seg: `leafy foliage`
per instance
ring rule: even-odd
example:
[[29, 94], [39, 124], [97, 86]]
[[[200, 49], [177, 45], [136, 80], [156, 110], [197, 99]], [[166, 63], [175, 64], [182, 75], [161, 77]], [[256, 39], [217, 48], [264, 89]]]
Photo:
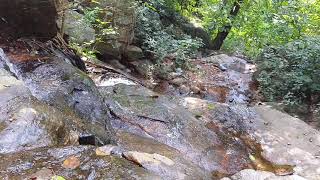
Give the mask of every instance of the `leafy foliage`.
[[194, 39], [189, 36], [184, 34], [172, 25], [167, 27], [164, 26], [156, 9], [151, 4], [145, 3], [139, 7], [138, 12], [136, 32], [136, 36], [139, 40], [144, 50], [154, 55], [157, 61], [157, 63], [161, 63], [166, 56], [175, 57], [175, 62], [178, 67], [184, 66], [187, 64], [187, 60], [191, 57], [193, 57], [202, 44], [200, 39]]
[[270, 47], [264, 50], [260, 58], [258, 58], [257, 62], [260, 68], [257, 80], [259, 81], [262, 93], [270, 101], [283, 101], [289, 105], [299, 105], [307, 103], [315, 100], [319, 102], [312, 102], [315, 103], [319, 103], [320, 89], [320, 46], [320, 37], [314, 37], [310, 38], [305, 38], [302, 40], [297, 40], [282, 46], [274, 47]]
[[244, 0], [241, 4], [241, 8], [239, 13], [236, 17], [230, 18], [230, 12], [236, 0], [162, 0], [162, 3], [178, 11], [182, 14], [186, 16], [192, 21], [203, 27], [212, 34], [213, 39], [226, 25], [232, 25], [232, 30], [224, 44], [223, 49], [234, 52], [237, 51], [244, 53], [252, 57], [256, 57], [261, 52], [264, 47], [271, 45], [285, 44], [293, 40], [299, 39], [303, 36], [314, 35], [320, 35], [320, 20], [319, 16], [320, 12], [320, 0], [314, 0]]
[[101, 8], [98, 3], [98, 5], [97, 6], [92, 8], [88, 8], [84, 10], [84, 19], [95, 28], [97, 36], [96, 40], [99, 41], [101, 41], [107, 36], [113, 35], [117, 33], [113, 27], [112, 26], [112, 22], [105, 21], [104, 17], [108, 10], [107, 8]]
[[104, 15], [108, 12], [108, 8], [103, 8], [101, 7], [99, 2], [95, 1], [96, 6], [92, 7], [87, 7], [83, 9], [84, 15], [82, 19], [81, 20], [87, 22], [85, 23], [89, 25], [95, 29], [95, 36], [96, 34], [95, 40], [88, 42], [84, 42], [83, 44], [79, 44], [72, 42], [71, 43], [71, 47], [77, 51], [81, 56], [86, 57], [90, 59], [94, 59], [96, 58], [95, 54], [98, 52], [95, 48], [95, 44], [99, 42], [103, 42], [106, 37], [117, 34], [117, 33], [111, 22], [105, 21]]

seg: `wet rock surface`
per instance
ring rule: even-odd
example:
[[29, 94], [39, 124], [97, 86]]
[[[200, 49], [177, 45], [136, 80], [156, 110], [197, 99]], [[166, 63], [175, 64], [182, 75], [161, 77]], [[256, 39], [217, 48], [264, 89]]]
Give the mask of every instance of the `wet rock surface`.
[[[293, 117], [271, 108], [271, 106], [258, 106], [249, 108], [238, 106], [229, 107], [229, 112], [231, 117], [235, 115], [244, 118], [240, 121], [234, 122], [235, 117], [229, 119], [233, 120], [230, 123], [227, 117], [223, 122], [217, 114], [221, 115], [221, 108], [219, 104], [213, 104], [208, 101], [196, 99], [197, 98], [186, 98], [184, 101], [184, 106], [194, 113], [201, 113], [204, 118], [209, 117], [216, 123], [222, 127], [230, 128], [237, 133], [241, 132], [250, 136], [249, 139], [238, 136], [244, 140], [245, 144], [250, 148], [248, 153], [256, 169], [271, 171], [275, 174], [284, 176], [294, 174], [294, 178], [298, 177], [298, 179], [302, 177], [306, 179], [319, 179], [319, 164], [320, 160], [318, 156], [320, 149], [319, 143], [320, 133], [302, 121]], [[249, 173], [249, 177], [257, 173], [257, 177], [262, 175], [258, 172]], [[253, 145], [249, 140], [252, 139], [260, 144]], [[275, 177], [261, 178], [263, 179], [282, 179], [279, 177]], [[229, 116], [228, 111], [225, 111], [224, 118]], [[207, 106], [214, 106], [214, 108], [208, 111]], [[247, 175], [242, 178], [234, 178], [237, 179], [248, 179]], [[283, 165], [291, 165], [291, 169], [289, 166], [280, 166]], [[230, 113], [230, 109], [233, 109], [233, 113]], [[243, 176], [241, 174], [235, 177]], [[227, 107], [225, 104], [221, 106]]]
[[[39, 177], [39, 172], [48, 169], [54, 174], [64, 177], [66, 179], [160, 179], [160, 177], [147, 171], [143, 168], [136, 165], [122, 158], [111, 156], [99, 157], [95, 156], [94, 147], [82, 146], [67, 146], [69, 147], [57, 148], [42, 148], [31, 151], [25, 151], [18, 153], [7, 155], [1, 155], [0, 162], [1, 162], [0, 169], [0, 179], [28, 179], [36, 177]], [[73, 170], [63, 167], [63, 162], [70, 157], [76, 157], [81, 164]], [[48, 179], [51, 179], [50, 174], [46, 174]]]
[[[54, 176], [61, 176], [67, 179], [222, 179], [240, 180], [253, 179], [277, 179], [281, 180], [292, 179], [319, 179], [319, 159], [320, 133], [299, 120], [266, 106], [249, 107], [245, 104], [226, 104], [190, 97], [181, 97], [158, 94], [122, 76], [103, 79], [103, 76], [91, 76], [93, 80], [60, 58], [54, 57], [36, 58], [13, 56], [9, 59], [1, 52], [0, 84], [0, 179], [28, 179], [38, 177], [50, 179]], [[88, 140], [92, 134], [100, 138], [109, 139], [107, 119], [114, 130], [114, 139], [118, 140], [117, 145], [108, 145], [101, 147], [78, 145], [78, 140]], [[5, 65], [12, 73], [4, 69]]]
[[[137, 158], [135, 157], [136, 160], [141, 163], [142, 166], [150, 171], [155, 173], [159, 175], [165, 179], [211, 179], [212, 177], [211, 173], [204, 170], [192, 162], [176, 149], [150, 138], [148, 138], [134, 134], [122, 131], [119, 131], [119, 142], [120, 146], [130, 152], [135, 152], [141, 155]], [[149, 162], [144, 160], [148, 157]], [[160, 162], [162, 158], [165, 163]], [[156, 158], [152, 158], [155, 154]], [[129, 154], [126, 152], [123, 154]]]
[[281, 112], [271, 108], [270, 106], [259, 106], [254, 108], [261, 116], [262, 121], [257, 122], [257, 129], [254, 134], [258, 138], [260, 139], [263, 151], [263, 156], [271, 162], [279, 164], [287, 164], [295, 166], [294, 169], [295, 173], [307, 179], [320, 179], [320, 133], [304, 122], [287, 114]]
[[203, 99], [225, 103], [241, 104], [245, 104], [249, 102], [251, 94], [250, 86], [252, 82], [252, 76], [255, 69], [255, 65], [250, 63], [243, 59], [237, 57], [231, 56], [224, 54], [220, 54], [207, 57], [194, 62], [195, 66], [199, 68], [197, 72], [203, 72], [198, 74], [196, 73], [189, 73], [190, 80], [201, 89], [205, 89], [205, 93], [202, 93]]
[[208, 100], [216, 102], [234, 104], [248, 104], [254, 93], [252, 76], [255, 71], [255, 65], [243, 59], [237, 57], [224, 54], [219, 54], [192, 60], [190, 60], [193, 69], [183, 71], [179, 68], [174, 69], [174, 62], [171, 61], [165, 62], [159, 66], [153, 67], [154, 66], [149, 60], [131, 62], [131, 65], [135, 68], [136, 72], [143, 76], [145, 78], [149, 78], [150, 74], [145, 74], [153, 68], [155, 69], [151, 74], [155, 80], [154, 81], [159, 84], [154, 87], [154, 91], [167, 95], [176, 96], [187, 97], [189, 96]]
[[233, 138], [223, 139], [224, 137], [219, 135], [215, 130], [210, 128], [207, 122], [197, 119], [194, 115], [167, 98], [167, 97], [158, 96], [150, 90], [143, 90], [143, 87], [118, 85], [108, 90], [106, 87], [101, 88], [101, 93], [114, 100], [114, 104], [113, 102], [106, 100], [115, 118], [112, 123], [115, 128], [120, 130], [137, 134], [144, 137], [153, 139], [159, 142], [176, 149], [182, 153], [190, 161], [208, 172], [215, 171], [226, 174], [232, 174], [242, 169], [247, 167], [250, 161], [244, 144]]
[[99, 143], [106, 144], [111, 142], [115, 142], [114, 136], [114, 132], [110, 124], [108, 113], [108, 108], [104, 105], [101, 97], [94, 83], [87, 75], [70, 64], [66, 63], [63, 58], [55, 57], [40, 57], [24, 56], [23, 58], [15, 56], [11, 57], [10, 59], [3, 56], [2, 62], [11, 68], [9, 70], [22, 80], [33, 96], [40, 101], [44, 102], [61, 110], [62, 111], [72, 111], [81, 117], [86, 125], [91, 134], [96, 135], [97, 140]]
[[77, 117], [69, 115], [68, 116], [57, 109], [39, 101], [31, 95], [30, 91], [24, 86], [23, 82], [18, 80], [5, 70], [0, 68], [0, 137], [1, 135], [0, 144], [0, 153], [10, 153], [22, 150], [33, 149], [39, 147], [53, 146], [57, 145], [74, 144], [78, 142], [77, 138], [80, 134], [85, 132], [80, 126], [80, 124], [76, 124], [79, 120]]

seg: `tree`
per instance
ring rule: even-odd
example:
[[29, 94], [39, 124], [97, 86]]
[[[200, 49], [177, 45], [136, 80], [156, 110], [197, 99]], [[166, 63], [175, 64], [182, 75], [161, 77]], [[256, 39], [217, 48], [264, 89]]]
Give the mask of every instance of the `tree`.
[[236, 17], [238, 14], [240, 10], [241, 5], [243, 2], [243, 0], [236, 0], [230, 12], [230, 14], [229, 18], [231, 21], [231, 23], [224, 26], [222, 30], [218, 32], [218, 33], [214, 40], [213, 41], [213, 49], [216, 50], [220, 50], [222, 45], [224, 41], [227, 37], [230, 32], [230, 31], [232, 27], [232, 19]]

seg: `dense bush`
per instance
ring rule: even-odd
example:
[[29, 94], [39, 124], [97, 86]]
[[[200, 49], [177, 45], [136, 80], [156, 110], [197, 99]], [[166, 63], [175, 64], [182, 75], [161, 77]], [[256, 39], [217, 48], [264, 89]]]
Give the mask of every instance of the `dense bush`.
[[178, 67], [186, 65], [188, 59], [195, 55], [197, 51], [201, 46], [202, 44], [200, 39], [194, 39], [189, 36], [182, 33], [181, 30], [177, 29], [173, 25], [164, 27], [160, 18], [159, 13], [166, 13], [164, 12], [160, 12], [153, 8], [151, 4], [144, 3], [139, 5], [137, 14], [136, 37], [138, 41], [142, 46], [143, 50], [150, 53], [154, 56], [157, 61], [157, 63], [161, 63], [164, 58], [169, 56], [175, 58], [175, 62]]
[[257, 79], [260, 84], [261, 91], [265, 98], [270, 101], [280, 101], [284, 102], [288, 105], [303, 105], [308, 104], [319, 105], [320, 97], [320, 37], [314, 37], [310, 38], [305, 38], [301, 40], [297, 40], [282, 46], [274, 47], [270, 47], [264, 50], [257, 62], [259, 70], [259, 74]]

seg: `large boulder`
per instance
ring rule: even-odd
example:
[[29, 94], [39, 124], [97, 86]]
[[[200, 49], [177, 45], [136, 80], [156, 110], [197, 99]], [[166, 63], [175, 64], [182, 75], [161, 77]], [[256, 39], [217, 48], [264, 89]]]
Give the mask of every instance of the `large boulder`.
[[57, 32], [56, 24], [57, 12], [56, 7], [55, 0], [27, 0], [2, 0], [0, 4], [0, 31], [4, 33], [4, 31], [17, 37], [28, 36], [34, 36], [43, 39], [49, 39], [55, 36]]
[[212, 172], [224, 174], [233, 174], [246, 167], [250, 161], [244, 144], [240, 141], [228, 136], [226, 132], [211, 128], [212, 125], [205, 121], [200, 120], [196, 118], [197, 116], [184, 109], [176, 102], [169, 98], [157, 94], [143, 87], [122, 85], [120, 84], [113, 87], [100, 87], [100, 91], [106, 100], [106, 104], [110, 107], [111, 113], [114, 117], [112, 123], [115, 129], [151, 139], [177, 150], [182, 154], [181, 156], [192, 163], [196, 167], [207, 173]]
[[277, 164], [289, 164], [294, 166], [295, 174], [299, 175], [308, 179], [313, 180], [320, 179], [320, 132], [301, 120], [276, 110], [269, 106], [257, 106], [255, 109], [262, 119], [256, 121], [257, 127], [254, 134], [258, 140], [260, 139], [263, 151], [263, 156], [270, 161]]
[[44, 102], [66, 113], [72, 112], [81, 117], [86, 126], [91, 135], [94, 135], [97, 141], [96, 143], [99, 144], [115, 143], [114, 132], [110, 124], [108, 113], [108, 108], [105, 106], [101, 96], [94, 83], [86, 74], [65, 61], [63, 57], [45, 56], [40, 56], [36, 57], [24, 54], [22, 55], [12, 55], [10, 59], [2, 55], [0, 61], [4, 62], [17, 77], [22, 80], [35, 98], [42, 102]]
[[[267, 170], [279, 175], [288, 175], [292, 174], [297, 175], [294, 177], [300, 176], [306, 179], [315, 180], [320, 179], [320, 161], [319, 157], [320, 153], [320, 132], [310, 126], [301, 120], [276, 110], [269, 106], [257, 106], [249, 108], [244, 105], [229, 106], [225, 105], [222, 106], [217, 104], [211, 109], [206, 108], [211, 102], [194, 98], [185, 98], [182, 103], [188, 110], [205, 118], [206, 118], [222, 127], [227, 128], [237, 133], [246, 134], [250, 136], [250, 138], [246, 138], [246, 143], [252, 147], [252, 146], [257, 148], [249, 153], [253, 154], [253, 163], [257, 164], [260, 170]], [[244, 178], [234, 178], [237, 179], [249, 179], [247, 177], [261, 176], [266, 173], [255, 172], [251, 171], [248, 176], [244, 173], [239, 175], [240, 176], [244, 175]], [[253, 140], [260, 144], [255, 145], [251, 140]], [[269, 179], [278, 179], [274, 177]]]
[[69, 115], [64, 114], [57, 109], [39, 101], [33, 97], [27, 87], [25, 87], [22, 81], [18, 80], [5, 70], [0, 67], [0, 138], [0, 154], [12, 153], [19, 151], [32, 149], [40, 147], [44, 147], [57, 145], [76, 144], [78, 143], [78, 137], [86, 131], [82, 130], [79, 118]]
[[186, 158], [178, 150], [167, 145], [159, 142], [153, 139], [122, 131], [119, 131], [118, 135], [119, 139], [119, 143], [122, 148], [127, 150], [123, 154], [127, 159], [134, 162], [139, 164], [148, 170], [160, 176], [165, 179], [210, 179], [212, 174], [206, 172]]
[[[136, 13], [134, 7], [135, 0], [104, 0], [100, 2], [101, 8], [106, 8], [108, 10], [104, 17], [104, 21], [108, 22], [112, 22], [112, 27], [116, 32], [115, 34], [106, 36], [102, 41], [103, 42], [98, 42], [96, 46], [98, 51], [105, 55], [110, 55], [116, 57], [127, 56], [131, 56], [132, 48], [127, 49], [129, 45], [133, 42], [134, 34], [134, 30], [136, 17]], [[136, 54], [135, 52], [133, 58], [135, 58]], [[127, 52], [130, 51], [129, 55]]]
[[62, 19], [61, 15], [57, 21], [57, 24], [60, 29], [62, 29], [62, 22], [63, 20], [63, 25], [64, 33], [68, 35], [71, 41], [72, 42], [80, 44], [92, 42], [95, 40], [95, 35], [96, 37], [95, 31], [89, 22], [86, 21], [83, 15], [73, 10], [65, 10], [64, 14]]

